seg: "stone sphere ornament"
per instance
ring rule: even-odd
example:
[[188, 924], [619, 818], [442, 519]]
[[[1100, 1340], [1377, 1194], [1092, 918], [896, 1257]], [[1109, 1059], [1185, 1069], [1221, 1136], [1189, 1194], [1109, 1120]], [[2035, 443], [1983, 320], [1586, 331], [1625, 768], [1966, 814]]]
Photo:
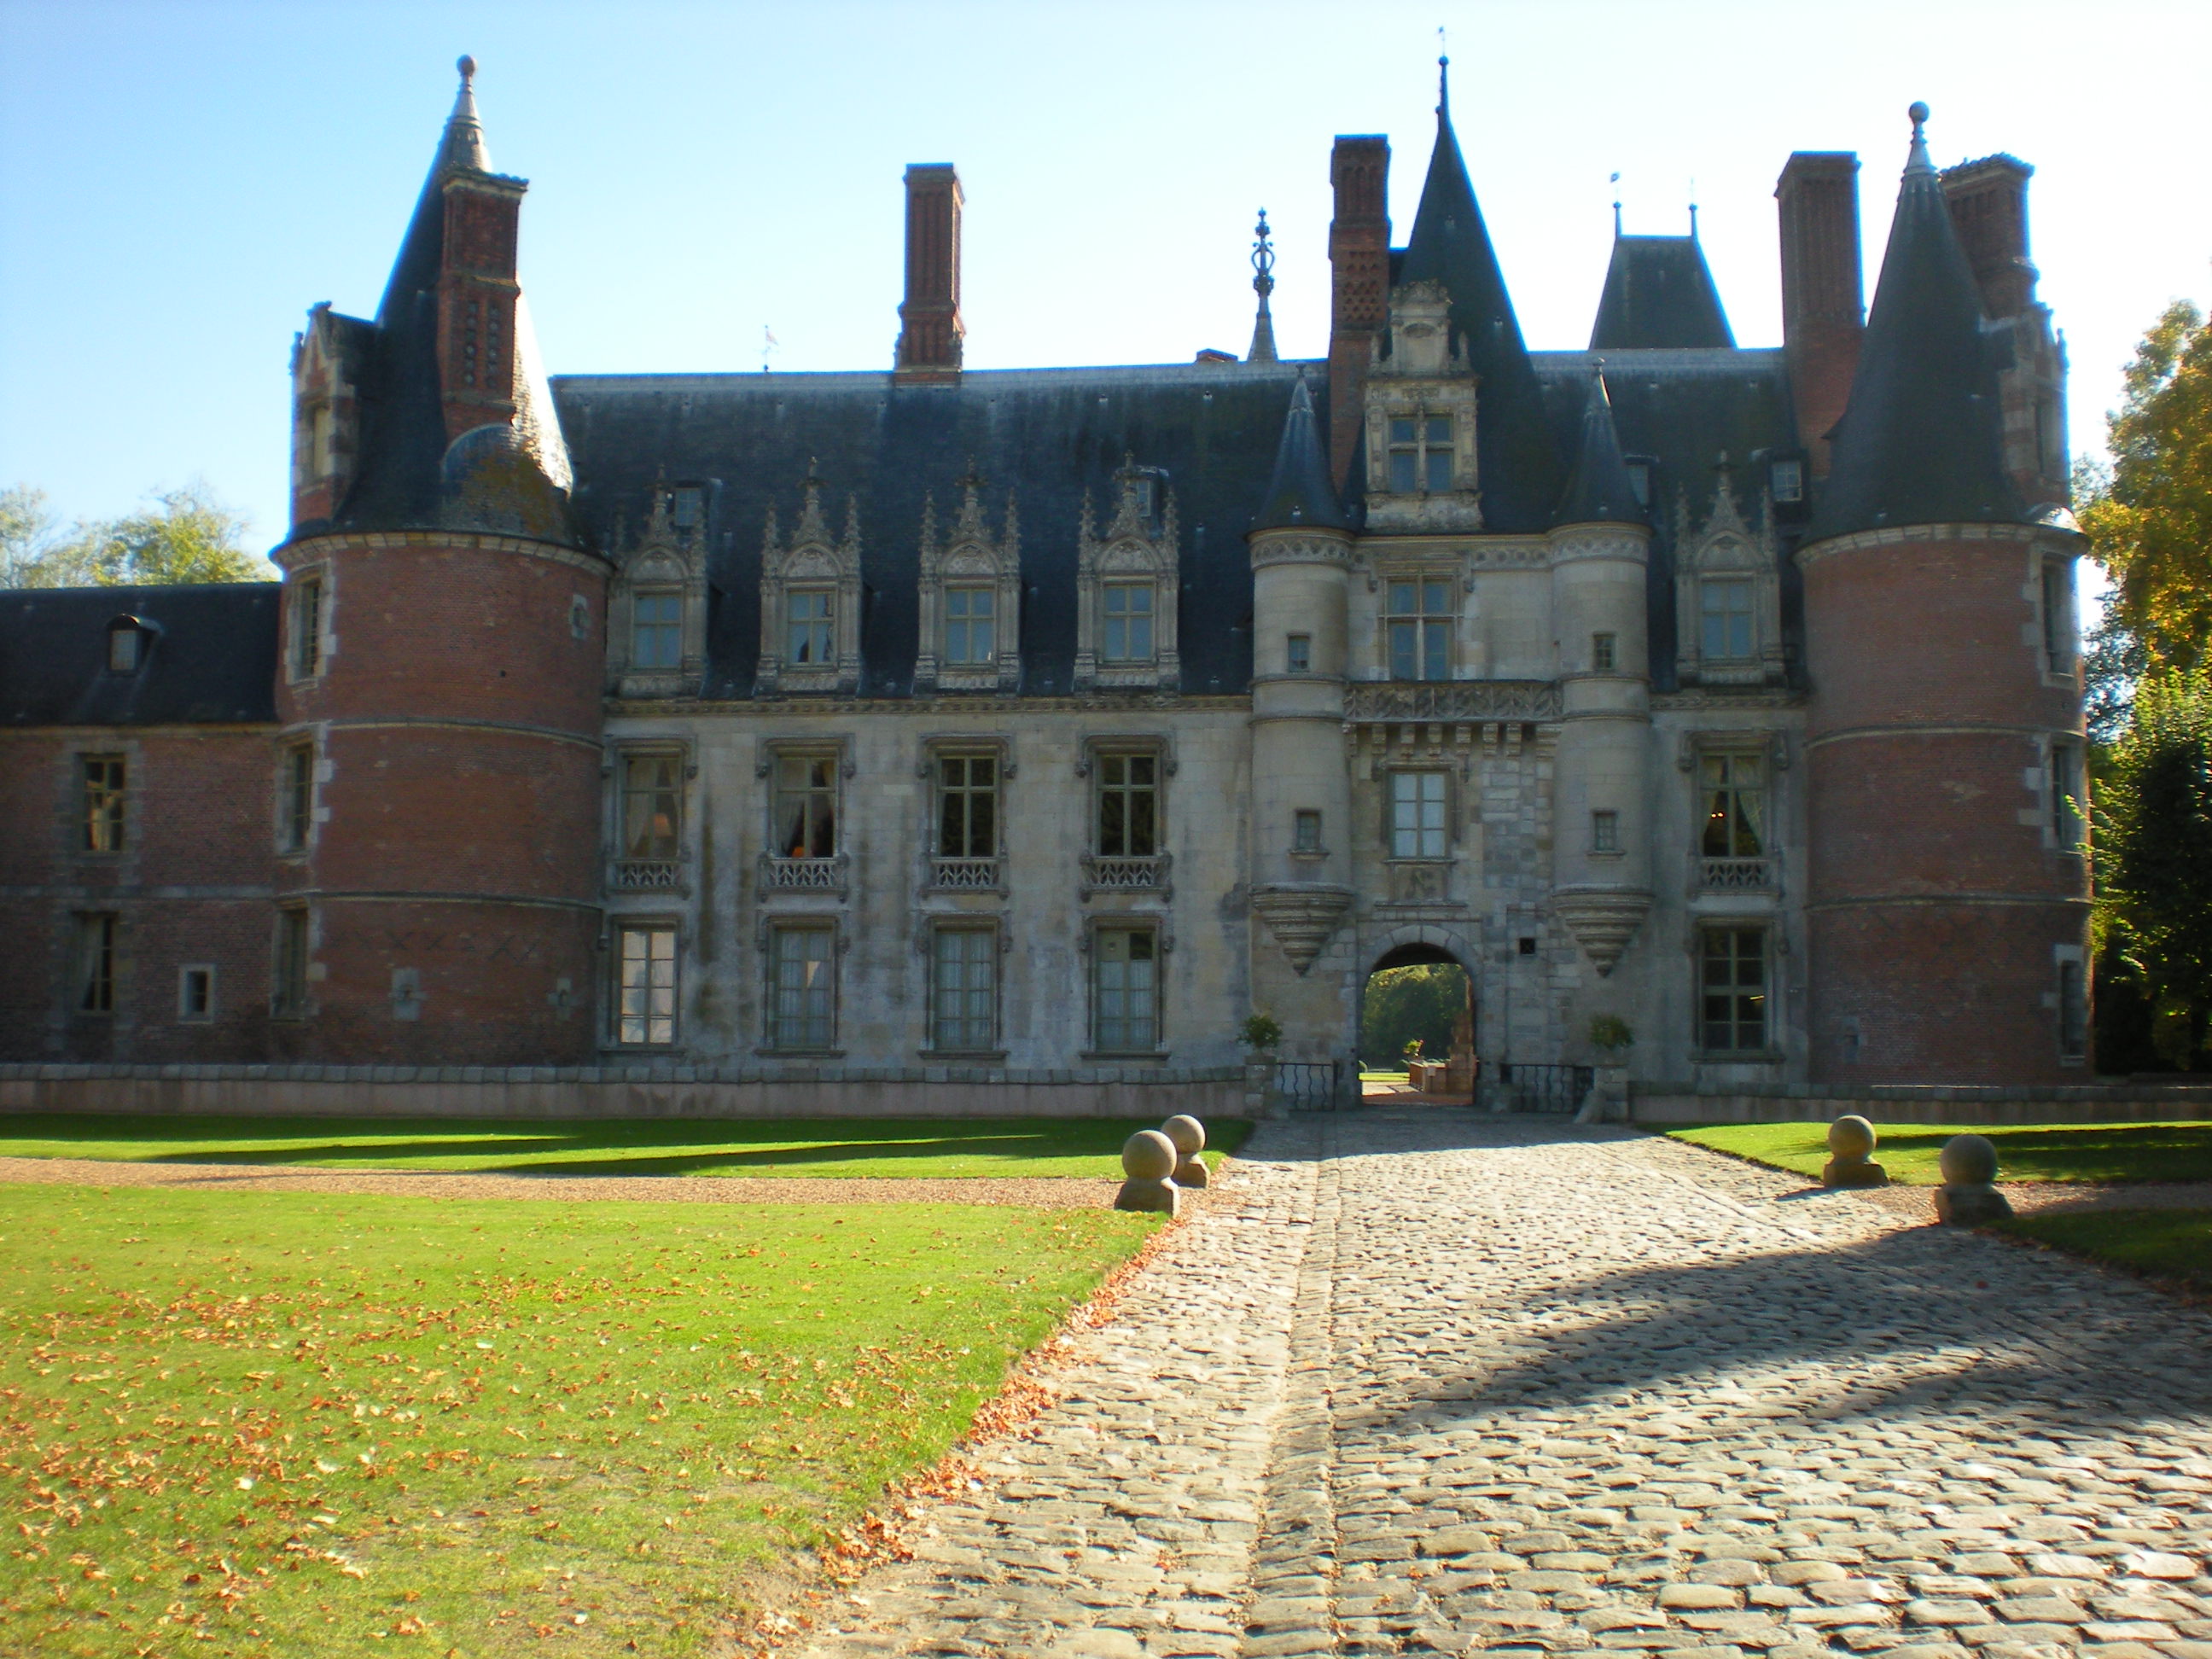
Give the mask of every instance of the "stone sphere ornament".
[[1174, 1145], [1179, 1156], [1172, 1176], [1176, 1186], [1189, 1189], [1206, 1188], [1210, 1185], [1209, 1170], [1200, 1154], [1206, 1144], [1206, 1132], [1200, 1121], [1184, 1114], [1170, 1117], [1162, 1125], [1161, 1131]]
[[1878, 1139], [1874, 1126], [1864, 1117], [1851, 1114], [1835, 1120], [1827, 1131], [1827, 1142], [1832, 1156], [1821, 1172], [1822, 1186], [1832, 1188], [1871, 1188], [1888, 1184], [1886, 1168], [1870, 1159]]
[[1972, 1227], [2008, 1218], [2014, 1213], [2009, 1202], [1993, 1183], [1999, 1167], [1996, 1149], [1986, 1137], [1969, 1133], [1954, 1136], [1946, 1144], [1938, 1158], [1943, 1182], [1935, 1196], [1937, 1220], [1945, 1224]]
[[1179, 1191], [1170, 1178], [1179, 1156], [1175, 1144], [1159, 1131], [1147, 1130], [1135, 1133], [1126, 1142], [1121, 1154], [1126, 1176], [1115, 1201], [1116, 1210], [1176, 1214]]

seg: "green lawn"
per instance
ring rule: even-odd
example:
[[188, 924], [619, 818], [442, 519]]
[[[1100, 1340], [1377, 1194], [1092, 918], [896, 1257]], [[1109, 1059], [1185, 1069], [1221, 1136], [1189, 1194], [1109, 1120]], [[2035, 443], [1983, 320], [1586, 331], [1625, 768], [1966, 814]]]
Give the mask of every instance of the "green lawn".
[[[1959, 1133], [1984, 1133], [1998, 1149], [2000, 1181], [2112, 1182], [2212, 1181], [2212, 1121], [1991, 1127], [1877, 1124], [1876, 1158], [1895, 1182], [1940, 1185], [1938, 1158], [1942, 1146]], [[1796, 1121], [1694, 1127], [1668, 1132], [1676, 1139], [1816, 1178], [1828, 1158], [1826, 1122]]]
[[0, 1486], [9, 1558], [0, 1570], [0, 1653], [41, 1656], [517, 1654], [557, 1633], [571, 1655], [698, 1653], [727, 1630], [750, 1572], [847, 1522], [890, 1481], [934, 1462], [1000, 1388], [1008, 1367], [1150, 1234], [1158, 1218], [1110, 1212], [921, 1205], [759, 1208], [690, 1204], [580, 1205], [0, 1185]]
[[[1120, 1149], [1131, 1133], [1156, 1122], [1114, 1119], [949, 1119], [558, 1121], [362, 1120], [0, 1115], [0, 1156], [88, 1158], [156, 1163], [260, 1163], [331, 1168], [531, 1173], [775, 1176], [1121, 1176]], [[1208, 1124], [1212, 1164], [1241, 1143], [1251, 1127], [1239, 1119]]]
[[1998, 1224], [2004, 1230], [2075, 1253], [2158, 1277], [2179, 1279], [2198, 1289], [2212, 1290], [2212, 1212], [2177, 1210], [2156, 1211], [2117, 1211], [2031, 1214]]

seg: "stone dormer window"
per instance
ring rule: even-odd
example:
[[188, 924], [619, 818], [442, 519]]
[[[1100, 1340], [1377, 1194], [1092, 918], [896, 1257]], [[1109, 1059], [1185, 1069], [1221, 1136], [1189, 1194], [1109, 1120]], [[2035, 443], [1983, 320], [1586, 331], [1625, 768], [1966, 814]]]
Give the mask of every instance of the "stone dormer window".
[[[617, 576], [611, 593], [608, 642], [611, 685], [616, 695], [627, 699], [697, 696], [704, 672], [707, 605], [704, 532], [701, 529], [703, 493], [698, 486], [656, 487], [646, 528], [635, 547], [616, 547]], [[678, 526], [678, 503], [689, 498], [690, 528]]]
[[1391, 294], [1389, 355], [1382, 356], [1379, 341], [1370, 367], [1365, 400], [1369, 525], [1387, 530], [1465, 532], [1481, 528], [1476, 442], [1477, 383], [1468, 367], [1464, 341], [1452, 338], [1449, 296], [1440, 283], [1418, 283]]
[[1137, 465], [1130, 457], [1115, 474], [1115, 512], [1102, 533], [1087, 495], [1079, 527], [1079, 635], [1074, 680], [1078, 690], [1174, 688], [1179, 684], [1178, 616], [1179, 530], [1176, 503], [1162, 472]]
[[1723, 455], [1719, 483], [1703, 522], [1694, 520], [1686, 499], [1678, 498], [1676, 516], [1677, 574], [1677, 659], [1684, 684], [1723, 685], [1778, 685], [1784, 682], [1785, 660], [1781, 630], [1778, 555], [1771, 504], [1756, 529], [1745, 520], [1735, 500], [1732, 473]]
[[811, 468], [804, 484], [801, 513], [787, 544], [781, 539], [775, 509], [770, 507], [764, 529], [761, 583], [762, 635], [757, 685], [761, 694], [822, 693], [851, 695], [860, 688], [860, 539], [856, 501], [848, 497], [844, 531], [833, 541], [822, 507], [823, 483]]
[[933, 498], [926, 498], [920, 543], [920, 641], [915, 676], [916, 692], [971, 690], [1014, 691], [1019, 684], [1019, 531], [1013, 496], [1008, 494], [1000, 534], [992, 535], [981, 500], [985, 482], [972, 467], [958, 483], [962, 498], [954, 526], [940, 538]]

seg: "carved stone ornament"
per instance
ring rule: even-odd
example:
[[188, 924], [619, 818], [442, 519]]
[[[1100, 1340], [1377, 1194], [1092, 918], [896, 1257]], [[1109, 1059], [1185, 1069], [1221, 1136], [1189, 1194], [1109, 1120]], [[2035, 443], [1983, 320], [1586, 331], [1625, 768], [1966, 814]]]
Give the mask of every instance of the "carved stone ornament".
[[1613, 887], [1586, 886], [1561, 889], [1553, 897], [1553, 908], [1589, 957], [1601, 978], [1608, 975], [1652, 906], [1653, 896], [1648, 890]]
[[[1780, 610], [1778, 542], [1770, 497], [1760, 492], [1759, 524], [1753, 526], [1740, 510], [1734, 484], [1734, 469], [1723, 451], [1710, 510], [1700, 523], [1694, 520], [1686, 495], [1677, 495], [1674, 531], [1676, 545], [1677, 665], [1682, 684], [1695, 686], [1781, 686], [1786, 678]], [[1751, 601], [1751, 636], [1747, 651], [1729, 647], [1725, 655], [1708, 656], [1703, 617], [1707, 583], [1746, 584]]]
[[1470, 680], [1425, 683], [1376, 682], [1355, 684], [1346, 689], [1345, 719], [1353, 721], [1554, 720], [1561, 714], [1560, 692], [1555, 684], [1545, 681]]
[[1336, 930], [1352, 902], [1353, 894], [1346, 888], [1321, 884], [1280, 884], [1256, 887], [1252, 895], [1253, 909], [1261, 916], [1296, 972], [1303, 976]]
[[[619, 529], [611, 552], [617, 573], [611, 588], [607, 644], [611, 691], [627, 699], [697, 696], [705, 670], [707, 595], [705, 537], [695, 531], [687, 535], [677, 528], [672, 514], [672, 493], [664, 479], [656, 483], [644, 532], [633, 545]], [[677, 660], [636, 661], [638, 600], [652, 602], [678, 601]]]
[[[762, 559], [761, 649], [757, 684], [763, 696], [793, 691], [854, 693], [859, 687], [861, 544], [856, 500], [848, 497], [843, 534], [833, 541], [823, 508], [823, 483], [810, 463], [799, 518], [788, 544], [781, 539], [773, 504], [765, 515]], [[809, 602], [818, 620], [813, 628], [803, 628], [790, 611], [793, 592], [821, 596]], [[811, 660], [797, 660], [795, 642], [803, 638]], [[814, 656], [819, 633], [828, 634], [829, 649]], [[818, 607], [826, 599], [830, 615], [818, 618]]]
[[949, 536], [939, 537], [933, 497], [926, 495], [920, 535], [919, 641], [915, 684], [917, 692], [975, 690], [1014, 693], [1020, 683], [1020, 538], [1015, 497], [1008, 492], [1000, 535], [992, 535], [981, 499], [986, 483], [971, 464], [958, 483], [961, 501]]
[[[1078, 528], [1078, 641], [1073, 681], [1078, 690], [1176, 688], [1179, 684], [1179, 530], [1177, 501], [1161, 472], [1138, 465], [1131, 454], [1115, 475], [1115, 495], [1112, 517], [1101, 532], [1090, 497], [1085, 496]], [[1109, 616], [1108, 587], [1133, 591], [1151, 605], [1139, 623], [1129, 615]]]

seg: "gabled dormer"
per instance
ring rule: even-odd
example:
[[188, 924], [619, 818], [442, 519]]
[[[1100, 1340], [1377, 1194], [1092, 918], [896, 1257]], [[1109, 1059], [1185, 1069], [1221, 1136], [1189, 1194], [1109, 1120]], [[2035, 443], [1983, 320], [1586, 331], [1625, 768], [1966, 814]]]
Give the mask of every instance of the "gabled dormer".
[[1451, 297], [1442, 282], [1422, 280], [1393, 289], [1389, 304], [1389, 356], [1376, 342], [1368, 371], [1365, 415], [1368, 527], [1377, 532], [1473, 532], [1482, 529], [1477, 425], [1478, 380], [1470, 367], [1464, 341], [1451, 328]]
[[1784, 683], [1786, 659], [1782, 635], [1778, 550], [1771, 501], [1762, 489], [1758, 525], [1747, 520], [1736, 500], [1734, 469], [1723, 452], [1710, 507], [1695, 514], [1686, 495], [1678, 496], [1675, 514], [1677, 660], [1680, 680], [1685, 685], [1779, 686]]
[[706, 659], [707, 591], [704, 490], [697, 485], [656, 486], [647, 526], [634, 547], [617, 543], [612, 555], [617, 571], [609, 593], [609, 685], [614, 696], [628, 699], [697, 696]]
[[843, 534], [833, 539], [822, 507], [823, 482], [811, 467], [803, 484], [802, 510], [788, 544], [781, 540], [773, 505], [766, 514], [762, 558], [761, 593], [762, 641], [756, 689], [762, 696], [798, 693], [854, 694], [860, 677], [861, 545], [856, 501], [848, 497]]
[[1012, 693], [1019, 687], [1020, 541], [1014, 496], [1009, 491], [1000, 533], [992, 535], [982, 503], [983, 480], [972, 465], [958, 482], [962, 501], [949, 536], [939, 538], [933, 498], [926, 497], [920, 542], [920, 635], [914, 688], [919, 695], [938, 690], [993, 690]]
[[1176, 689], [1181, 675], [1176, 630], [1180, 586], [1177, 508], [1165, 474], [1156, 468], [1141, 467], [1129, 455], [1115, 475], [1115, 511], [1102, 533], [1086, 492], [1079, 527], [1079, 632], [1074, 679], [1078, 692], [1105, 689]]

